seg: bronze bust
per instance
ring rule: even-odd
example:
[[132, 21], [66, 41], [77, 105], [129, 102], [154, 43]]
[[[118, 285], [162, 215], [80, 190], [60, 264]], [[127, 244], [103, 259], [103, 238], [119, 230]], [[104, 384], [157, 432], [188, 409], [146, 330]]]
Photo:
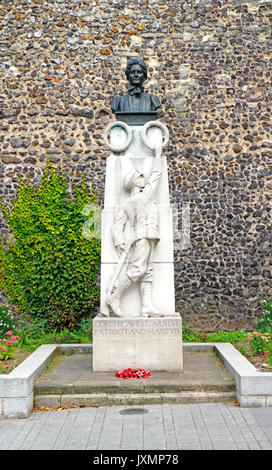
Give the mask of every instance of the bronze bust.
[[159, 99], [155, 96], [144, 92], [144, 88], [143, 84], [147, 77], [147, 67], [144, 61], [139, 58], [133, 58], [128, 63], [125, 72], [129, 83], [128, 86], [128, 93], [122, 96], [115, 97], [111, 105], [111, 108], [114, 113], [122, 112], [131, 113], [145, 113], [154, 112], [161, 107]]

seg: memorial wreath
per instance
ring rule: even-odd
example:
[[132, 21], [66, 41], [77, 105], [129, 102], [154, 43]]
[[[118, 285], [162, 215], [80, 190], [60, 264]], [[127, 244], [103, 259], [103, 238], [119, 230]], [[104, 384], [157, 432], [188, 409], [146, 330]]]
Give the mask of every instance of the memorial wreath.
[[151, 377], [151, 374], [149, 370], [145, 370], [140, 368], [132, 369], [133, 368], [128, 368], [126, 369], [121, 369], [116, 372], [115, 376], [119, 378], [126, 379], [131, 379], [129, 378], [136, 379], [141, 379]]

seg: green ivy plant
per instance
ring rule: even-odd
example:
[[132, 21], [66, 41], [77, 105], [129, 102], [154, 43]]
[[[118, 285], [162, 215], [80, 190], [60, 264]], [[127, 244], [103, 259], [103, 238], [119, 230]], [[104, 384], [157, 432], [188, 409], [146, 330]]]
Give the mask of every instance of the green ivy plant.
[[[93, 208], [97, 203], [95, 195], [90, 193], [84, 180], [75, 190], [73, 195], [68, 194], [65, 177], [61, 169], [55, 168], [48, 161], [42, 176], [40, 185], [35, 187], [28, 183], [20, 181], [17, 199], [10, 211], [2, 201], [0, 207], [4, 214], [12, 232], [14, 239], [8, 242], [1, 240], [0, 245], [0, 287], [18, 312], [26, 313], [30, 318], [45, 322], [49, 328], [55, 328], [59, 331], [63, 328], [73, 329], [76, 323], [84, 317], [90, 316], [99, 299], [99, 288], [97, 284], [97, 278], [100, 261], [100, 239], [92, 237], [85, 238], [82, 233], [82, 228], [87, 219], [83, 209], [88, 205]], [[88, 213], [89, 220], [92, 214]]]

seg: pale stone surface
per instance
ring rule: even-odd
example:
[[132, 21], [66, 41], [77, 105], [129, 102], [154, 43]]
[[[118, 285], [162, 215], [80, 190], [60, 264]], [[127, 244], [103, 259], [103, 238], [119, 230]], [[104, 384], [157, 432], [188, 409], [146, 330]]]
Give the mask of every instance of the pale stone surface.
[[[183, 367], [181, 318], [175, 311], [175, 300], [173, 254], [173, 224], [169, 196], [167, 164], [166, 157], [161, 155], [162, 151], [168, 139], [168, 129], [158, 122], [158, 127], [110, 125], [105, 130], [105, 141], [113, 152], [107, 159], [104, 208], [102, 215], [101, 294], [101, 313], [104, 317], [96, 318], [93, 323], [93, 371], [115, 371], [121, 368], [134, 367], [156, 370], [181, 371]], [[111, 292], [111, 281], [116, 271], [116, 267], [122, 253], [119, 249], [123, 240], [137, 240], [134, 234], [139, 231], [146, 240], [159, 239], [153, 246], [153, 252], [149, 260], [152, 270], [147, 266], [144, 277], [135, 277], [134, 282], [125, 274], [134, 270], [134, 255], [131, 249], [116, 277], [114, 294], [117, 298], [117, 308], [108, 305], [107, 299]], [[132, 190], [128, 193], [124, 187], [124, 180], [136, 170], [144, 175], [145, 186], [139, 186], [131, 186]], [[140, 206], [131, 206], [129, 218], [127, 210], [121, 208], [130, 201], [131, 196], [142, 201]], [[153, 314], [166, 318], [141, 318], [145, 311], [146, 302], [153, 310]], [[147, 202], [150, 210], [146, 211], [144, 202], [147, 183], [151, 191]], [[116, 223], [116, 214], [120, 222], [114, 235], [112, 230]], [[117, 147], [125, 150], [121, 152], [113, 150]], [[153, 150], [154, 144], [161, 146]], [[115, 312], [121, 318], [114, 318]], [[116, 295], [119, 289], [122, 294]], [[150, 295], [150, 281], [152, 287]], [[148, 287], [149, 293], [145, 292]]]
[[6, 418], [21, 418], [29, 416], [32, 410], [33, 404], [33, 390], [35, 381], [53, 357], [57, 350], [58, 345], [42, 345], [24, 361], [8, 375], [0, 375], [0, 400], [1, 402], [0, 415]]
[[43, 345], [41, 346], [29, 356], [17, 367], [8, 375], [0, 375], [0, 397], [5, 398], [20, 398], [27, 397], [32, 392], [35, 381], [53, 357], [57, 350], [58, 346], [55, 344], [51, 345]]
[[21, 398], [7, 398], [3, 399], [2, 412], [4, 417], [13, 418], [25, 418], [29, 416], [32, 410], [33, 406], [33, 392], [31, 392], [27, 397]]
[[[169, 262], [173, 263], [173, 244], [172, 209], [168, 207], [159, 206], [160, 230], [160, 240], [154, 251], [154, 262]], [[102, 216], [102, 233], [101, 262], [104, 263], [116, 263], [118, 260], [118, 254], [112, 239], [112, 228], [115, 209], [111, 208], [103, 209]]]
[[239, 384], [238, 382], [237, 387], [241, 395], [246, 395], [267, 396], [272, 396], [272, 374], [268, 372], [261, 373], [257, 371], [254, 373], [242, 376]]
[[[125, 176], [134, 169], [143, 173], [146, 183], [150, 180], [154, 170], [155, 154], [144, 142], [151, 146], [155, 144], [165, 145], [164, 136], [161, 129], [153, 126], [145, 133], [144, 126], [130, 126], [127, 130], [118, 124], [114, 127], [108, 126], [111, 132], [105, 131], [106, 142], [110, 142], [111, 148], [124, 146], [132, 133], [132, 140], [124, 152], [114, 152], [107, 158], [104, 208], [102, 213], [101, 262], [101, 303], [100, 310], [103, 315], [110, 316], [112, 312], [106, 301], [107, 297], [107, 290], [119, 259], [119, 255], [116, 248], [112, 230], [116, 214], [121, 206], [128, 201], [129, 196], [123, 185]], [[159, 233], [159, 240], [155, 245], [152, 258], [153, 271], [152, 276], [152, 295], [154, 306], [160, 315], [175, 316], [174, 270], [173, 265], [173, 222], [169, 199], [167, 163], [165, 155], [157, 160], [156, 169], [160, 171], [159, 178], [156, 183], [155, 201], [158, 207]], [[120, 307], [125, 317], [130, 316], [139, 316], [143, 313], [142, 308], [143, 300], [139, 287], [140, 282], [134, 282], [124, 292], [120, 301]], [[128, 240], [133, 229], [129, 219], [124, 224], [124, 238]], [[130, 265], [129, 256], [118, 275], [117, 280], [125, 274]]]
[[[9, 421], [5, 420], [0, 420], [0, 450], [22, 450], [26, 449], [55, 450], [61, 450], [65, 448], [101, 450], [101, 459], [105, 450], [112, 447], [114, 450], [143, 449], [157, 449], [166, 463], [170, 449], [175, 451], [182, 447], [188, 450], [192, 448], [205, 450], [221, 448], [231, 449], [235, 446], [238, 450], [259, 449], [272, 449], [272, 409], [260, 409], [252, 408], [247, 410], [225, 403], [163, 404], [164, 396], [155, 404], [142, 404], [142, 397], [132, 394], [126, 394], [119, 406], [101, 406], [93, 408], [74, 408], [44, 412], [37, 412], [27, 419]], [[133, 412], [133, 408], [144, 408], [143, 413], [139, 414], [126, 414], [127, 409]], [[109, 401], [114, 404], [115, 396], [111, 396]], [[154, 401], [159, 396], [154, 394]]]
[[182, 326], [180, 317], [138, 319], [134, 318], [118, 319], [120, 318], [100, 318], [96, 317], [93, 322], [93, 371], [116, 371], [121, 368], [138, 367], [155, 371], [182, 371], [183, 365], [182, 342]]
[[36, 395], [35, 398], [35, 403], [40, 407], [52, 407], [61, 406], [61, 395]]
[[62, 395], [60, 399], [61, 401], [61, 406], [75, 406], [79, 403], [82, 405], [89, 406], [89, 407], [93, 406], [97, 406], [98, 403], [100, 407], [101, 406], [105, 406], [107, 403], [107, 394], [103, 393], [99, 394], [78, 394]]
[[12, 378], [12, 373], [6, 376], [4, 375], [0, 375], [0, 397], [5, 398], [14, 397], [24, 397], [28, 395], [31, 390], [31, 384], [29, 379], [27, 376], [24, 378]]
[[[153, 265], [153, 290], [152, 295], [154, 306], [166, 316], [180, 316], [175, 311], [174, 280], [174, 270], [173, 263], [166, 263], [168, 262], [161, 263], [155, 262]], [[121, 308], [126, 316], [131, 317], [140, 317], [142, 304], [139, 287], [137, 284], [132, 284], [124, 293], [121, 299]], [[107, 286], [115, 265], [114, 263], [106, 263], [101, 265], [101, 305], [103, 305], [103, 313], [109, 314], [109, 310], [105, 302], [105, 293]], [[126, 269], [126, 264], [123, 268]]]
[[240, 406], [243, 407], [265, 407], [266, 405], [266, 401], [264, 396], [245, 395], [241, 395], [238, 391], [237, 394], [237, 400]]
[[[144, 174], [146, 180], [150, 177], [152, 170], [154, 159], [154, 151], [150, 150], [144, 143], [142, 137], [143, 126], [129, 126], [132, 133], [132, 141], [126, 151], [119, 153], [111, 153], [107, 159], [106, 172], [104, 202], [104, 209], [117, 207], [125, 202], [127, 198], [127, 193], [123, 187], [123, 179], [130, 170], [134, 168]], [[169, 196], [168, 180], [167, 159], [163, 154], [161, 157], [161, 174], [159, 186], [156, 195], [156, 200], [159, 206], [170, 207]], [[112, 145], [119, 145], [123, 144], [126, 138], [125, 130], [117, 126], [111, 129], [110, 140]], [[147, 135], [151, 142], [155, 142], [157, 144], [162, 143], [162, 130], [153, 127], [149, 130]]]
[[47, 364], [52, 358], [56, 353], [58, 345], [54, 344], [46, 344], [42, 345], [22, 362], [10, 375], [10, 377], [15, 378], [22, 378], [31, 377], [34, 373], [38, 374], [45, 368]]
[[272, 407], [272, 396], [268, 396], [270, 397], [266, 397], [266, 403], [268, 407]]

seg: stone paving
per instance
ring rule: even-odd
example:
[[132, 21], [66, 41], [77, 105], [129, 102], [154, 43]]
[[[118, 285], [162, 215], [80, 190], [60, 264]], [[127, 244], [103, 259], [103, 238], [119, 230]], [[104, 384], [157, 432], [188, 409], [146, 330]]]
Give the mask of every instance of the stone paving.
[[186, 351], [184, 355], [184, 373], [162, 372], [152, 372], [151, 378], [139, 380], [124, 380], [116, 378], [114, 372], [96, 373], [92, 372], [92, 354], [60, 354], [54, 359], [36, 382], [35, 387], [35, 403], [45, 407], [78, 405], [82, 404], [88, 406], [127, 405], [173, 403], [225, 402], [234, 400], [236, 396], [234, 380], [227, 371], [219, 358], [209, 352], [192, 352]]
[[116, 392], [120, 391], [124, 388], [139, 390], [140, 389], [148, 389], [155, 392], [161, 391], [196, 390], [216, 390], [220, 389], [230, 391], [235, 388], [235, 382], [223, 365], [222, 361], [214, 353], [208, 352], [184, 352], [184, 370], [182, 373], [172, 372], [156, 372], [152, 371], [152, 377], [136, 381], [132, 381], [117, 379], [114, 372], [98, 372], [94, 373], [92, 370], [92, 354], [60, 354], [51, 362], [49, 366], [42, 374], [36, 382], [35, 386], [35, 390], [40, 393], [54, 393], [58, 392], [67, 393], [75, 392], [86, 393], [93, 391], [100, 392], [110, 388], [112, 392]]
[[206, 403], [208, 404], [146, 405], [138, 408], [121, 406], [109, 407], [73, 408], [61, 410], [55, 410], [43, 412], [34, 410], [29, 418], [23, 419], [4, 420], [0, 421], [0, 450], [123, 450], [255, 450], [272, 450], [272, 408], [239, 408], [233, 404], [219, 403]]

